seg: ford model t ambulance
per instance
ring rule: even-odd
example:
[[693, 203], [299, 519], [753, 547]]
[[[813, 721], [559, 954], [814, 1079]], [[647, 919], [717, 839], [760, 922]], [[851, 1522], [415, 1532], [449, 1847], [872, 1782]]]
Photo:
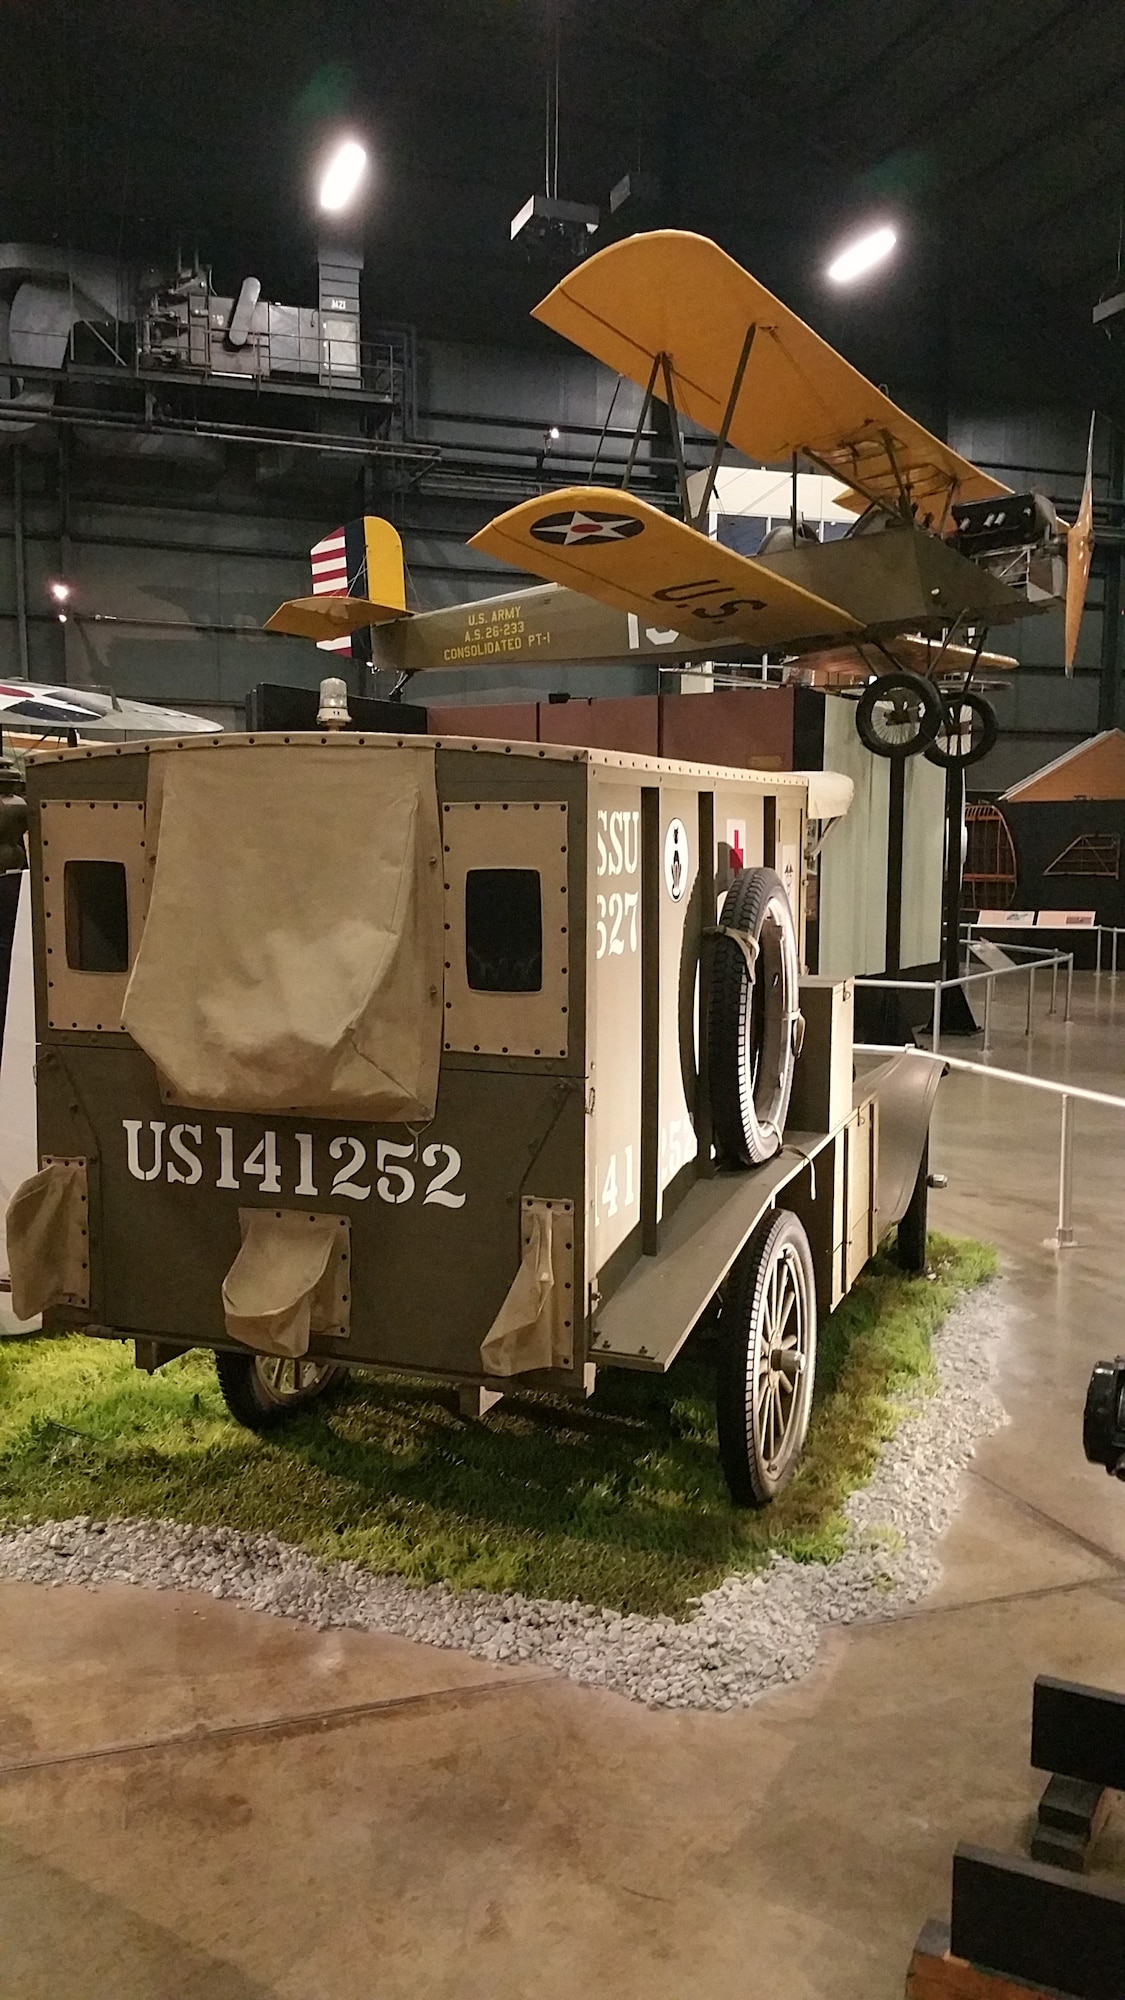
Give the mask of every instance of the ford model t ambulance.
[[814, 1390], [817, 1317], [839, 1302], [888, 1225], [924, 1212], [923, 1152], [935, 1066], [908, 1056], [854, 1085], [849, 984], [801, 979], [806, 859], [819, 825], [847, 809], [849, 785], [829, 774], [748, 773], [565, 747], [328, 732], [67, 749], [33, 759], [28, 782], [37, 1016], [38, 1172], [16, 1192], [7, 1218], [14, 1307], [47, 1329], [130, 1339], [149, 1370], [191, 1347], [211, 1347], [231, 1412], [261, 1429], [282, 1420], [349, 1367], [424, 1375], [455, 1386], [473, 1415], [507, 1392], [591, 1393], [600, 1367], [665, 1370], [711, 1305], [721, 1300], [717, 1404], [722, 1461], [736, 1500], [767, 1502], [795, 1469]]

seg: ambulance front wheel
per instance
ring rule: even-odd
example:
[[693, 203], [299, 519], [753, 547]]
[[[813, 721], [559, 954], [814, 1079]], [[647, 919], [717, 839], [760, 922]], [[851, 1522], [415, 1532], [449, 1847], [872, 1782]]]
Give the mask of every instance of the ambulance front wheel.
[[265, 1355], [216, 1352], [215, 1363], [221, 1392], [230, 1414], [243, 1426], [261, 1432], [276, 1428], [332, 1387], [346, 1372], [342, 1365], [313, 1358], [287, 1359]]
[[929, 1141], [927, 1136], [922, 1152], [913, 1191], [907, 1208], [897, 1225], [895, 1245], [896, 1261], [908, 1275], [923, 1276], [927, 1267], [927, 1234], [929, 1178]]
[[761, 1507], [773, 1500], [791, 1480], [803, 1450], [811, 1410], [816, 1362], [817, 1316], [815, 1282], [809, 1241], [795, 1214], [781, 1209], [766, 1212], [735, 1262], [725, 1288], [720, 1322], [716, 1393], [719, 1453], [728, 1488], [736, 1505]]

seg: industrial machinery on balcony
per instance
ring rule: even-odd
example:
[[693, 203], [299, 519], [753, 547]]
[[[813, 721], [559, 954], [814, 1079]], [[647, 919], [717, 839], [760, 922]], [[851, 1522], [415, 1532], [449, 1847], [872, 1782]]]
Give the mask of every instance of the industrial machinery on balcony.
[[215, 287], [211, 271], [198, 258], [145, 272], [107, 258], [34, 245], [0, 243], [0, 430], [17, 430], [54, 408], [61, 374], [73, 374], [89, 386], [158, 377], [168, 384], [190, 378], [213, 385], [343, 393], [388, 411], [380, 426], [400, 436], [408, 435], [413, 394], [413, 345], [408, 329], [388, 329], [364, 339], [359, 305], [363, 252], [334, 239], [320, 245], [316, 305], [292, 304], [263, 298], [260, 278], [248, 274], [231, 295]]

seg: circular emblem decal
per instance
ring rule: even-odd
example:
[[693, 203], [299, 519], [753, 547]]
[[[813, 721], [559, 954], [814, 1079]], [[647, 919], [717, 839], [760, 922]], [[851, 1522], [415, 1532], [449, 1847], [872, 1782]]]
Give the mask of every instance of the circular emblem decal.
[[689, 861], [688, 838], [683, 822], [678, 818], [671, 821], [667, 830], [664, 847], [664, 871], [667, 888], [673, 901], [678, 902], [682, 899], [689, 875]]
[[545, 516], [531, 526], [531, 534], [535, 539], [561, 546], [572, 546], [582, 543], [607, 543], [628, 539], [642, 532], [645, 524], [637, 517], [596, 511], [588, 512], [574, 510]]

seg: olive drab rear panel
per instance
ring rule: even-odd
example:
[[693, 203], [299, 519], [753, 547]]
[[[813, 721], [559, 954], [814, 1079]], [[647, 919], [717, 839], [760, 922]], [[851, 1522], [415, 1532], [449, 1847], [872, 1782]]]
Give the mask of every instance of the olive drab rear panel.
[[701, 1082], [701, 950], [725, 888], [746, 863], [783, 870], [800, 927], [807, 781], [800, 775], [738, 772], [570, 747], [351, 735], [218, 739], [49, 753], [33, 761], [29, 785], [37, 993], [37, 1084], [40, 1162], [79, 1163], [88, 1212], [85, 1260], [73, 1261], [76, 1173], [47, 1200], [26, 1182], [10, 1213], [13, 1258], [52, 1331], [80, 1326], [174, 1347], [207, 1344], [428, 1373], [456, 1382], [589, 1389], [597, 1316], [712, 1167], [706, 1078]]

